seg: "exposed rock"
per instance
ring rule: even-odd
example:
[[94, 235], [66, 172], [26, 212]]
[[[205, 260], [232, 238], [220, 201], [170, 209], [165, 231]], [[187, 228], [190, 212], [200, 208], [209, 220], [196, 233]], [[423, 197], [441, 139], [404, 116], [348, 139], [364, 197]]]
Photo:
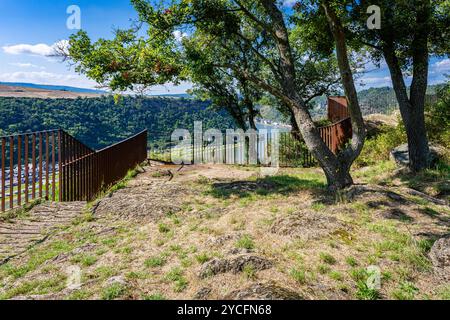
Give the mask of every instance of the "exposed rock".
[[437, 276], [445, 281], [450, 281], [450, 234], [442, 238], [441, 238], [435, 242], [430, 251], [429, 255], [432, 262], [433, 267], [434, 271]]
[[295, 213], [277, 218], [272, 225], [270, 231], [277, 234], [289, 236], [306, 240], [317, 239], [328, 235], [337, 230], [342, 228], [344, 226], [335, 217], [316, 212], [308, 211], [304, 211]]
[[212, 288], [203, 287], [195, 294], [193, 299], [196, 300], [204, 300], [208, 299], [209, 296], [212, 290], [210, 289]]
[[240, 237], [241, 237], [241, 233], [230, 233], [225, 235], [217, 237], [211, 237], [207, 240], [207, 244], [210, 246], [221, 246], [225, 244], [226, 242], [237, 239]]
[[367, 202], [369, 206], [374, 207], [375, 201], [374, 203], [374, 199], [377, 199], [378, 203], [382, 205], [381, 201], [382, 201], [392, 207], [393, 203], [394, 202], [398, 204], [406, 204], [410, 201], [402, 195], [385, 188], [375, 185], [354, 185], [346, 189], [345, 194], [347, 200], [352, 201], [362, 200]]
[[272, 267], [272, 262], [264, 258], [258, 256], [252, 255], [242, 255], [227, 259], [214, 259], [207, 262], [203, 264], [200, 270], [199, 275], [200, 278], [204, 278], [222, 273], [232, 272], [233, 273], [238, 273], [243, 271], [246, 266], [252, 266], [256, 271], [268, 269]]
[[[404, 166], [408, 166], [409, 164], [409, 157], [408, 144], [403, 144], [391, 150], [390, 156], [391, 160], [395, 161], [398, 165]], [[433, 163], [439, 158], [440, 150], [438, 147], [434, 146], [430, 146], [430, 160], [429, 158], [430, 163]]]
[[116, 284], [118, 284], [125, 287], [128, 285], [127, 281], [125, 280], [123, 276], [116, 276], [109, 278], [105, 283], [106, 286], [110, 286]]
[[389, 209], [382, 212], [380, 214], [381, 217], [387, 219], [392, 219], [404, 221], [410, 221], [413, 219], [403, 211], [399, 209], [393, 208], [391, 209]]
[[243, 289], [237, 290], [230, 293], [223, 298], [226, 300], [305, 300], [302, 296], [296, 292], [286, 288], [281, 287], [275, 284], [257, 283]]
[[253, 192], [259, 189], [272, 190], [276, 188], [276, 184], [268, 182], [262, 181], [233, 181], [231, 182], [226, 182], [214, 183], [213, 186], [216, 189], [231, 192]]
[[129, 188], [125, 188], [112, 193], [109, 198], [104, 198], [98, 205], [95, 211], [95, 215], [104, 216], [111, 215], [120, 217], [122, 219], [148, 219], [155, 222], [170, 213], [175, 213], [181, 211], [181, 199], [190, 193], [183, 185], [175, 182], [155, 181], [151, 181], [147, 184], [134, 186]]
[[228, 254], [232, 255], [245, 254], [249, 254], [253, 252], [253, 250], [252, 249], [240, 248], [233, 248], [228, 251]]

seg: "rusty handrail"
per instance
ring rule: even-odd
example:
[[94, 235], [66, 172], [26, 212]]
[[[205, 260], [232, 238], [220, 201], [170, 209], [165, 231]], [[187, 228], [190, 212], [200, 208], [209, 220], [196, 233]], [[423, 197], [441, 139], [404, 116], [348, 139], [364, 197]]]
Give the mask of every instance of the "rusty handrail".
[[72, 201], [91, 200], [105, 187], [109, 186], [124, 177], [128, 171], [147, 159], [147, 131], [145, 130], [122, 141], [98, 151], [93, 150], [63, 130], [57, 129], [4, 136], [0, 137], [0, 213], [37, 199], [43, 199], [55, 201]]
[[59, 130], [47, 130], [0, 137], [1, 148], [0, 189], [0, 211], [5, 211], [29, 202], [39, 198], [43, 198], [54, 201], [58, 199], [56, 177], [58, 172], [59, 160], [57, 165], [57, 158], [59, 158], [59, 147], [57, 147], [59, 139]]
[[101, 191], [120, 180], [126, 175], [128, 171], [147, 159], [147, 129], [137, 134], [103, 149], [97, 151], [87, 148], [81, 143], [64, 132], [62, 139], [62, 152], [63, 158], [61, 167], [62, 187], [61, 197], [62, 201], [88, 201], [94, 199]]

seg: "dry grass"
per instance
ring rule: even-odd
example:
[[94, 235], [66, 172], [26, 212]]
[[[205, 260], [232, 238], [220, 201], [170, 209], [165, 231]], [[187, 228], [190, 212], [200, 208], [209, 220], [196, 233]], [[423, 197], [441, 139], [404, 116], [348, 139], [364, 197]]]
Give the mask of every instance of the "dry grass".
[[[245, 296], [243, 290], [262, 284], [270, 284], [309, 299], [401, 299], [444, 298], [448, 291], [432, 274], [427, 253], [434, 239], [449, 231], [450, 210], [448, 206], [437, 205], [404, 193], [400, 185], [390, 187], [368, 186], [376, 191], [363, 189], [336, 197], [326, 193], [323, 175], [316, 169], [283, 169], [275, 177], [262, 177], [256, 168], [213, 166], [191, 166], [178, 171], [173, 167], [148, 167], [124, 188], [102, 199], [90, 219], [77, 221], [33, 250], [0, 267], [0, 294], [1, 298], [26, 297], [62, 299], [186, 299], [197, 298], [218, 299], [230, 296]], [[251, 265], [242, 266], [240, 273], [225, 272], [203, 278], [198, 276], [202, 265], [217, 259], [230, 261], [234, 258], [248, 255], [258, 256], [272, 262], [272, 268], [259, 271]], [[82, 286], [76, 290], [69, 290], [64, 285], [67, 268], [74, 265], [82, 269]], [[365, 285], [368, 275], [366, 268], [372, 265], [379, 267], [382, 273], [381, 290], [371, 290]], [[359, 181], [370, 180], [378, 169], [374, 168], [357, 173]], [[148, 197], [143, 207], [134, 204], [126, 207], [126, 200]], [[112, 284], [107, 280], [118, 275], [126, 284]], [[285, 223], [281, 232], [275, 226], [281, 221], [300, 221], [296, 223]], [[170, 170], [175, 176], [170, 182], [168, 175], [155, 173]], [[299, 226], [315, 235], [305, 237], [305, 232], [295, 232]], [[163, 203], [157, 199], [173, 199]], [[133, 190], [139, 190], [139, 195], [133, 194]]]

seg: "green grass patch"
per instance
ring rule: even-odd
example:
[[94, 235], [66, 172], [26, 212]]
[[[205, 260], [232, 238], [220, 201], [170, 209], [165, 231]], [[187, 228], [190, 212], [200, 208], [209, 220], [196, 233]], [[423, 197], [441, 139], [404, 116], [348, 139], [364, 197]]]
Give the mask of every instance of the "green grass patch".
[[335, 263], [337, 262], [336, 260], [332, 255], [328, 253], [323, 252], [321, 253], [320, 254], [320, 260], [325, 263], [331, 265], [337, 264]]
[[235, 246], [238, 248], [241, 248], [251, 250], [255, 248], [255, 245], [253, 240], [251, 236], [249, 235], [243, 235], [243, 236], [239, 238], [236, 242]]
[[145, 267], [150, 268], [160, 267], [164, 265], [166, 262], [165, 258], [161, 256], [154, 256], [156, 257], [151, 257], [145, 260], [144, 263]]
[[117, 283], [113, 283], [102, 290], [102, 292], [101, 296], [103, 300], [114, 300], [119, 298], [126, 294], [126, 288], [123, 284]]

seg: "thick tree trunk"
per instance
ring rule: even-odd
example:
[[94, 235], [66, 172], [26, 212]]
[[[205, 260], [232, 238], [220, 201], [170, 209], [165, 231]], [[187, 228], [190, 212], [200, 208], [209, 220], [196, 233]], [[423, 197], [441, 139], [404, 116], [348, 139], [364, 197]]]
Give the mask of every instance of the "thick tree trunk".
[[295, 116], [291, 109], [289, 107], [287, 108], [290, 112], [290, 116], [291, 130], [291, 135], [298, 141], [302, 142], [303, 140], [302, 136], [301, 135], [299, 127], [296, 121]]
[[320, 136], [319, 132], [306, 109], [302, 108], [300, 103], [293, 107], [296, 123], [298, 124], [301, 135], [306, 145], [315, 159], [316, 159], [323, 170], [327, 179], [328, 188], [332, 191], [336, 191], [351, 186], [353, 183], [350, 173], [350, 166], [348, 162], [344, 161], [340, 161], [338, 157], [334, 154], [331, 151], [325, 144]]
[[[408, 144], [410, 163], [409, 167], [414, 172], [418, 172], [429, 166], [429, 148], [424, 116], [425, 94], [420, 93], [425, 83], [425, 91], [427, 81], [422, 78], [421, 82], [421, 86], [416, 85], [411, 87], [411, 98], [408, 97], [407, 90], [399, 63], [393, 49], [388, 44], [383, 48], [385, 59], [390, 71], [394, 89], [399, 105], [400, 111], [405, 127], [408, 140]], [[420, 81], [415, 77], [420, 77], [417, 70], [414, 75], [415, 81]], [[422, 73], [427, 75], [428, 71], [422, 71]]]
[[416, 18], [418, 27], [415, 32], [412, 44], [413, 79], [411, 85], [409, 98], [407, 91], [399, 61], [396, 55], [394, 43], [392, 37], [391, 31], [382, 32], [381, 37], [383, 41], [382, 51], [390, 71], [394, 89], [398, 101], [401, 114], [406, 130], [408, 141], [409, 156], [410, 162], [409, 167], [414, 172], [421, 171], [429, 166], [429, 148], [424, 116], [425, 99], [428, 82], [429, 57], [428, 48], [428, 44], [430, 12], [430, 1], [424, 1], [418, 6]]
[[[314, 157], [319, 163], [325, 174], [327, 179], [329, 189], [333, 191], [339, 190], [350, 186], [353, 182], [349, 172], [351, 164], [355, 158], [352, 149], [338, 158], [326, 145], [322, 139], [308, 111], [306, 104], [297, 92], [296, 85], [296, 73], [288, 33], [284, 21], [282, 12], [277, 8], [276, 2], [269, 0], [259, 0], [271, 18], [276, 42], [280, 57], [279, 66], [282, 75], [282, 79], [280, 85], [283, 89], [284, 95], [279, 97], [290, 107], [301, 134], [308, 148]], [[352, 108], [359, 108], [358, 104], [354, 104]], [[359, 132], [358, 128], [355, 132]]]

